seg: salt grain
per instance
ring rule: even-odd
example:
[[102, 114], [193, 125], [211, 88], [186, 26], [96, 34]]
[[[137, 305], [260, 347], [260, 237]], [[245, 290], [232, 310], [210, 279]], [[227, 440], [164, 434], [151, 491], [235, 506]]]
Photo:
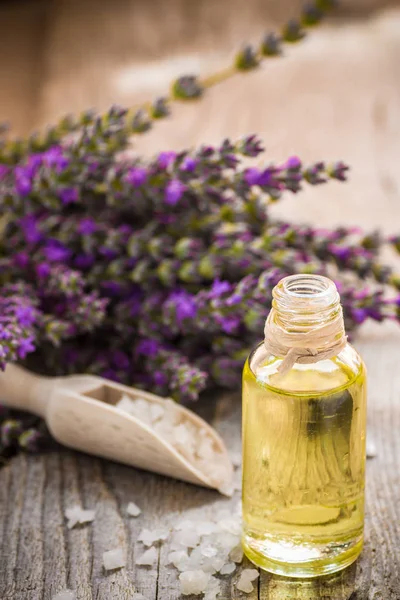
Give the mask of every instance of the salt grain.
[[157, 548], [152, 547], [151, 548], [144, 552], [142, 556], [136, 561], [136, 564], [142, 566], [147, 565], [145, 566], [150, 566], [154, 564], [158, 557], [158, 553], [156, 549]]
[[189, 530], [193, 530], [196, 526], [195, 522], [188, 520], [184, 520], [179, 522], [178, 522], [174, 528], [176, 531]]
[[207, 587], [207, 585], [210, 579], [210, 575], [200, 570], [194, 571], [187, 571], [180, 574], [179, 578], [181, 586], [181, 593], [184, 595], [198, 595], [204, 593]]
[[143, 529], [138, 537], [138, 541], [142, 541], [145, 546], [152, 546], [156, 542], [165, 540], [168, 536], [168, 532], [162, 529], [158, 529], [151, 531], [147, 529]]
[[220, 557], [213, 558], [212, 565], [216, 572], [219, 572], [225, 563], [225, 562], [224, 558]]
[[234, 518], [230, 518], [228, 519], [223, 519], [219, 524], [220, 528], [224, 531], [228, 532], [235, 535], [240, 535], [241, 533], [241, 522]]
[[82, 524], [94, 521], [95, 515], [95, 510], [83, 510], [80, 506], [76, 505], [66, 509], [65, 514], [66, 519], [67, 517], [67, 527], [70, 529], [74, 527], [78, 524]]
[[[197, 594], [204, 593], [204, 600], [216, 600], [220, 589], [220, 583], [218, 579], [212, 576], [218, 573], [222, 576], [230, 575], [235, 572], [237, 565], [243, 558], [243, 552], [240, 542], [241, 532], [240, 503], [233, 507], [214, 510], [209, 520], [189, 519], [182, 519], [175, 524], [170, 542], [171, 551], [168, 556], [169, 561], [180, 573], [180, 580], [183, 594]], [[245, 569], [237, 581], [240, 590], [250, 592], [253, 588], [252, 582], [259, 574], [255, 569]], [[145, 530], [141, 537], [149, 537], [149, 531]]]
[[125, 566], [126, 562], [122, 548], [117, 548], [112, 550], [104, 552], [103, 555], [103, 561], [104, 569], [108, 571], [109, 570], [119, 569]]
[[218, 542], [228, 553], [232, 551], [238, 544], [238, 535], [233, 534], [228, 532], [224, 532], [222, 531], [218, 536]]
[[373, 458], [377, 456], [377, 449], [375, 443], [371, 440], [367, 440], [366, 445], [366, 457], [369, 459]]
[[196, 529], [197, 533], [202, 536], [211, 534], [217, 531], [218, 527], [215, 523], [211, 522], [204, 521], [197, 524]]
[[207, 546], [201, 549], [201, 554], [206, 557], [212, 557], [216, 556], [217, 552], [217, 548], [211, 546]]
[[63, 590], [56, 594], [52, 599], [53, 600], [76, 600], [76, 595], [74, 594], [76, 593], [71, 590]]
[[246, 577], [248, 580], [252, 581], [256, 580], [259, 576], [259, 572], [255, 569], [244, 569], [241, 574], [241, 575]]
[[140, 515], [142, 511], [141, 510], [134, 502], [129, 502], [131, 503], [128, 503], [126, 511], [129, 516], [136, 517]]
[[169, 562], [173, 564], [177, 570], [182, 571], [188, 570], [187, 569], [187, 568], [189, 561], [189, 557], [186, 551], [181, 550], [179, 551], [174, 551], [169, 554], [168, 557]]
[[220, 583], [216, 578], [212, 577], [210, 577], [210, 578], [205, 591], [204, 600], [216, 600], [218, 594], [220, 593], [221, 589]]
[[120, 400], [116, 403], [115, 407], [120, 410], [122, 411], [131, 413], [133, 409], [133, 402], [131, 398], [126, 395], [123, 395]]
[[237, 589], [246, 593], [250, 593], [254, 590], [254, 586], [251, 582], [240, 577], [237, 583], [236, 584]]
[[235, 571], [236, 567], [236, 564], [233, 562], [228, 562], [223, 565], [219, 572], [222, 575], [227, 575], [231, 574]]
[[243, 559], [243, 550], [241, 545], [240, 544], [233, 548], [229, 554], [230, 559], [234, 562], [237, 563], [241, 563]]
[[237, 589], [246, 593], [250, 593], [254, 588], [252, 582], [258, 578], [260, 573], [255, 569], [244, 569], [241, 573], [238, 581], [236, 584]]
[[150, 415], [153, 423], [161, 419], [165, 413], [165, 411], [163, 407], [159, 404], [154, 402], [155, 403], [151, 403], [150, 410]]
[[171, 549], [178, 550], [184, 548], [194, 548], [199, 542], [199, 536], [196, 530], [180, 530], [182, 531], [175, 532], [172, 538], [171, 543]]
[[212, 485], [220, 489], [221, 493], [229, 496], [233, 494], [235, 487], [232, 483], [226, 481], [227, 468], [223, 461], [221, 462], [221, 454], [208, 430], [197, 426], [178, 412], [175, 402], [169, 399], [165, 400], [162, 405], [142, 398], [132, 398], [124, 394], [116, 405], [117, 409], [127, 412], [150, 427], [198, 470], [206, 476]]

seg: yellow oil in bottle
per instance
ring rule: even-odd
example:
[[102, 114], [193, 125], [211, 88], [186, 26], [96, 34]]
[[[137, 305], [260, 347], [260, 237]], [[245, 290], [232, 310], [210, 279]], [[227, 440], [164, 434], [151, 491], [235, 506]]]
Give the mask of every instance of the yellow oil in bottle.
[[350, 345], [337, 357], [311, 364], [297, 364], [284, 376], [276, 371], [281, 361], [275, 357], [266, 357], [261, 344], [246, 361], [243, 377], [243, 545], [246, 555], [257, 565], [269, 571], [283, 575], [299, 577], [316, 576], [340, 570], [353, 562], [361, 552], [363, 536], [366, 404], [365, 397], [365, 367], [357, 354]]

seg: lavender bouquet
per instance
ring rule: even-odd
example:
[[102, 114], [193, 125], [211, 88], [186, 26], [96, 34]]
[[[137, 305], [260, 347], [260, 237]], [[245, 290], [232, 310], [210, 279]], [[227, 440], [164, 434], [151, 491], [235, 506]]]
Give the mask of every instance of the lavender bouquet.
[[[298, 193], [304, 185], [320, 185], [332, 180], [344, 182], [348, 167], [341, 162], [304, 165], [298, 157], [291, 157], [283, 164], [261, 164], [262, 142], [253, 134], [239, 141], [224, 140], [219, 147], [204, 146], [191, 151], [163, 152], [149, 162], [126, 154], [132, 135], [145, 133], [157, 119], [166, 117], [177, 100], [196, 100], [212, 85], [236, 72], [256, 68], [262, 59], [279, 55], [283, 44], [295, 42], [304, 37], [304, 28], [319, 21], [330, 3], [322, 0], [304, 11], [300, 22], [290, 21], [279, 35], [268, 34], [257, 49], [247, 46], [237, 54], [234, 66], [203, 81], [191, 75], [174, 81], [170, 97], [158, 99], [151, 105], [132, 112], [115, 106], [102, 116], [88, 111], [76, 118], [67, 117], [43, 134], [23, 140], [9, 140], [3, 131], [0, 148], [1, 240], [0, 277], [0, 365], [21, 360], [30, 368], [47, 374], [94, 373], [183, 401], [194, 401], [207, 386], [238, 388], [242, 364], [249, 349], [260, 337], [271, 302], [271, 290], [281, 277], [295, 272], [327, 274], [335, 279], [341, 293], [347, 329], [351, 331], [366, 320], [399, 319], [400, 279], [378, 260], [379, 248], [386, 241], [400, 250], [400, 237], [384, 240], [380, 236], [345, 227], [328, 231], [272, 219], [267, 208], [287, 193]], [[34, 449], [39, 437], [38, 419], [27, 422], [4, 413], [0, 415], [0, 454], [19, 448]], [[250, 166], [250, 159], [258, 159], [257, 166]], [[390, 286], [397, 292], [388, 295]]]

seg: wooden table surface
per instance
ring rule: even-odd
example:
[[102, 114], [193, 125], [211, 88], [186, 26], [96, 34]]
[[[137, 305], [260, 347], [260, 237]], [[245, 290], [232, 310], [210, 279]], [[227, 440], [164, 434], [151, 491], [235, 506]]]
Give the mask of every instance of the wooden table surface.
[[[185, 515], [189, 518], [205, 518], [216, 508], [236, 506], [240, 498], [238, 491], [233, 499], [225, 499], [215, 492], [65, 450], [41, 456], [18, 456], [0, 471], [0, 529], [3, 533], [0, 576], [0, 599], [5, 600], [50, 600], [56, 591], [67, 587], [76, 590], [78, 600], [130, 600], [135, 589], [142, 592], [148, 600], [174, 600], [180, 598], [177, 570], [168, 565], [168, 541], [160, 547], [157, 568], [135, 566], [135, 560], [144, 552], [144, 546], [135, 540], [143, 527], [172, 526]], [[369, 395], [368, 434], [375, 443], [378, 456], [367, 461], [367, 488], [366, 545], [361, 557], [352, 567], [338, 574], [315, 580], [301, 581], [261, 573], [259, 588], [249, 595], [238, 592], [234, 585], [237, 575], [225, 577], [221, 599], [278, 600], [400, 600], [400, 476], [399, 469], [400, 447], [400, 392], [399, 347], [396, 341], [378, 344], [374, 341], [361, 343], [359, 348], [365, 358], [369, 372]], [[221, 396], [206, 403], [202, 410], [221, 433], [232, 451], [240, 450], [240, 398], [238, 394]], [[63, 511], [74, 504], [96, 509], [96, 518], [92, 524], [67, 530]], [[103, 572], [102, 553], [118, 546], [124, 547], [128, 558], [126, 568], [110, 574]], [[135, 501], [143, 510], [143, 514], [135, 519], [126, 516], [126, 504]]]
[[[177, 148], [257, 131], [265, 139], [268, 161], [296, 153], [308, 160], [342, 158], [352, 165], [351, 179], [347, 185], [331, 184], [282, 201], [273, 210], [286, 218], [329, 226], [343, 223], [400, 232], [400, 11], [387, 12], [338, 21], [316, 31], [308, 41], [290, 51], [284, 60], [272, 61], [258, 71], [232, 80], [211, 91], [200, 105], [176, 107], [174, 117], [137, 142], [133, 150], [148, 153], [167, 148]], [[254, 0], [232, 2], [228, 14], [223, 0], [191, 2], [67, 1], [2, 7], [0, 113], [13, 121], [20, 134], [54, 120], [58, 115], [92, 106], [106, 108], [112, 101], [128, 105], [165, 91], [168, 81], [185, 70], [205, 73], [226, 62], [243, 39], [256, 39], [264, 28], [282, 16], [282, 11]], [[60, 451], [45, 455], [16, 457], [0, 470], [0, 600], [50, 600], [56, 591], [66, 587], [76, 590], [78, 600], [129, 600], [136, 589], [150, 600], [172, 600], [179, 597], [176, 571], [167, 566], [168, 544], [161, 546], [157, 570], [134, 565], [143, 548], [136, 538], [142, 527], [169, 524], [188, 511], [206, 512], [238, 500], [225, 500], [216, 493], [68, 451]], [[221, 599], [240, 598], [271, 600], [400, 600], [400, 334], [394, 326], [364, 327], [356, 341], [369, 369], [369, 434], [377, 446], [377, 457], [367, 462], [367, 492], [366, 547], [360, 560], [350, 569], [332, 577], [303, 582], [261, 574], [259, 587], [251, 595], [239, 594], [234, 586], [235, 576], [227, 578]], [[216, 425], [233, 451], [240, 447], [240, 391], [235, 395], [220, 395], [198, 407]], [[67, 531], [64, 510], [75, 503], [98, 508], [94, 524]], [[102, 552], [120, 545], [128, 550], [127, 568], [108, 575], [102, 569]], [[123, 509], [130, 500], [143, 507], [143, 515], [136, 519], [127, 518]]]

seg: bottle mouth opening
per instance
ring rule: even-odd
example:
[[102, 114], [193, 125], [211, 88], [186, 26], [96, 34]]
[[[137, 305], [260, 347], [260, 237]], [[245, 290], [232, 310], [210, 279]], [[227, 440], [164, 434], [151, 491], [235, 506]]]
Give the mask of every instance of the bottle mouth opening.
[[323, 276], [315, 275], [294, 275], [286, 277], [282, 281], [282, 291], [290, 297], [305, 299], [322, 299], [331, 294], [337, 291], [335, 284], [329, 279]]
[[335, 283], [326, 277], [320, 275], [304, 274], [297, 274], [282, 278], [273, 291], [273, 299], [272, 306], [276, 311], [280, 319], [293, 323], [312, 325], [311, 322], [317, 323], [325, 319], [334, 317], [335, 313], [340, 309], [340, 298]]

